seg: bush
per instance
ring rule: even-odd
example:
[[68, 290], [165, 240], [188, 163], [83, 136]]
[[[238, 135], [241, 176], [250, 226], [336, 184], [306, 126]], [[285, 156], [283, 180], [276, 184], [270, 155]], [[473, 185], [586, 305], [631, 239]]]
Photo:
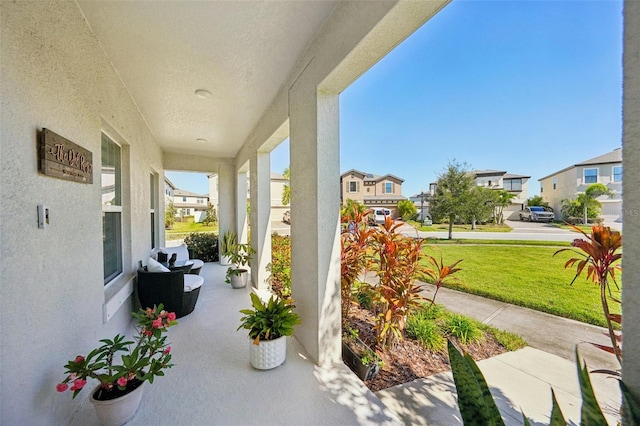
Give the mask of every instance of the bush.
[[446, 340], [443, 336], [443, 332], [437, 324], [435, 320], [429, 318], [425, 315], [420, 314], [425, 311], [419, 311], [422, 312], [413, 315], [409, 315], [406, 326], [406, 331], [409, 336], [416, 339], [424, 347], [434, 352], [438, 352], [443, 351], [446, 345]]
[[269, 281], [273, 292], [281, 298], [290, 298], [291, 294], [291, 250], [290, 237], [286, 236], [282, 236], [275, 233], [272, 236], [272, 260], [267, 268], [270, 273]]
[[459, 339], [462, 344], [473, 343], [479, 341], [484, 337], [484, 333], [474, 320], [458, 314], [451, 314], [445, 321], [443, 325], [445, 332]]
[[184, 240], [184, 241], [188, 248], [190, 253], [190, 257], [199, 259], [205, 262], [214, 262], [219, 260], [218, 245], [218, 235], [214, 233], [190, 233]]

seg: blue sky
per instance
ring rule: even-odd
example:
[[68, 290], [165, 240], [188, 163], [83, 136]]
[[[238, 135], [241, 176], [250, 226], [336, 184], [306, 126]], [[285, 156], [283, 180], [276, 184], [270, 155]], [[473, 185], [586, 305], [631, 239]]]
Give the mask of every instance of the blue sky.
[[[341, 172], [354, 169], [376, 174], [392, 174], [404, 179], [403, 195], [409, 196], [428, 188], [451, 160], [466, 163], [473, 169], [494, 169], [530, 176], [529, 196], [539, 194], [539, 178], [581, 161], [609, 152], [621, 145], [622, 49], [622, 1], [478, 1], [460, 0], [452, 2], [342, 93], [340, 97]], [[209, 191], [204, 177], [197, 183], [192, 173], [184, 180], [174, 172], [167, 176], [180, 188], [200, 193]], [[288, 163], [288, 141], [272, 152], [272, 171], [281, 173]]]

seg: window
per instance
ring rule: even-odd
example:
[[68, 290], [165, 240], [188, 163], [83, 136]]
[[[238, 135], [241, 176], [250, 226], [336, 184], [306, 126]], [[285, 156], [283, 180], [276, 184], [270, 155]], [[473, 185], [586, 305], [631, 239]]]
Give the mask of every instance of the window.
[[350, 193], [354, 193], [358, 191], [358, 182], [354, 180], [350, 181], [349, 182], [349, 191]]
[[101, 150], [102, 154], [101, 167], [102, 216], [103, 220], [103, 251], [104, 281], [105, 285], [122, 273], [122, 199], [121, 176], [121, 147], [104, 134], [102, 134]]
[[587, 184], [597, 183], [598, 179], [598, 170], [597, 168], [594, 168], [590, 169], [584, 169], [584, 183]]
[[504, 189], [508, 191], [522, 191], [522, 181], [521, 177], [516, 179], [505, 179], [504, 182]]
[[622, 166], [614, 166], [613, 169], [613, 182], [622, 182]]
[[540, 185], [540, 192], [542, 193], [544, 192], [544, 188], [542, 182]]
[[198, 204], [204, 204], [204, 200], [202, 198], [198, 198], [197, 201]]
[[553, 189], [555, 190], [557, 187], [557, 178], [554, 177], [552, 182], [553, 184]]
[[393, 193], [393, 183], [391, 182], [385, 182], [384, 187], [384, 193]]
[[182, 201], [185, 202], [187, 201], [187, 197], [182, 197]]
[[150, 176], [150, 209], [151, 243], [151, 249], [156, 248], [156, 202], [157, 198], [156, 181], [156, 175], [152, 174]]

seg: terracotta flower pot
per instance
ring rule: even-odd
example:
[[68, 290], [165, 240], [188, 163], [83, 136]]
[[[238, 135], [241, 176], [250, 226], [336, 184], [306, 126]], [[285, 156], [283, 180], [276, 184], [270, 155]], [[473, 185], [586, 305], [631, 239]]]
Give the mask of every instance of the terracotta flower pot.
[[102, 425], [107, 426], [121, 426], [133, 418], [138, 408], [142, 398], [145, 383], [143, 381], [139, 386], [132, 391], [121, 396], [110, 400], [97, 400], [94, 396], [100, 387], [99, 385], [92, 391], [90, 400], [93, 405], [95, 410]]

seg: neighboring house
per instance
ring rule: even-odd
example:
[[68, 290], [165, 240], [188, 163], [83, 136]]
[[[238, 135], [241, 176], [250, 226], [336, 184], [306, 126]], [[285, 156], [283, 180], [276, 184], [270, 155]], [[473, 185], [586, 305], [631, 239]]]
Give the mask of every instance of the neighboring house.
[[167, 205], [174, 200], [174, 193], [177, 188], [176, 187], [165, 175], [164, 179], [165, 185], [165, 192], [164, 190], [165, 198], [165, 205]]
[[575, 199], [579, 193], [583, 193], [590, 184], [597, 183], [602, 183], [614, 193], [614, 197], [603, 196], [598, 199], [602, 204], [602, 216], [611, 216], [613, 220], [621, 219], [622, 211], [622, 149], [618, 148], [610, 152], [570, 166], [566, 168], [539, 179], [540, 185], [540, 193], [543, 198], [554, 210], [556, 219], [561, 219], [561, 200], [566, 199]]
[[[283, 189], [289, 182], [282, 174], [271, 172], [270, 190], [271, 206], [271, 221], [281, 222], [284, 214], [286, 211], [290, 210], [290, 205], [282, 205], [282, 199]], [[218, 209], [219, 200], [218, 193], [218, 175], [210, 174], [212, 175], [208, 175], [209, 183], [210, 202]], [[250, 178], [247, 172], [247, 201], [250, 197]]]
[[[511, 174], [505, 171], [495, 170], [473, 170], [468, 173], [474, 175], [476, 185], [482, 187], [495, 190], [505, 190], [514, 195], [510, 205], [504, 208], [503, 213], [505, 219], [519, 219], [518, 212], [522, 210], [526, 204], [528, 197], [528, 183], [530, 176]], [[434, 182], [430, 184], [429, 195], [434, 195], [437, 184]], [[418, 203], [420, 202], [419, 194], [416, 195]], [[428, 205], [424, 208], [428, 212]]]
[[209, 201], [209, 196], [198, 194], [183, 190], [177, 189], [174, 192], [173, 200], [174, 206], [177, 210], [176, 217], [193, 216], [194, 218], [194, 222], [201, 222], [204, 220]]
[[407, 198], [402, 195], [402, 184], [404, 180], [390, 174], [381, 176], [367, 173], [352, 169], [342, 174], [340, 178], [341, 190], [341, 202], [344, 203], [347, 199], [351, 199], [365, 205], [368, 208], [384, 207], [391, 210], [391, 216], [395, 218], [399, 216], [397, 205], [398, 202]]

